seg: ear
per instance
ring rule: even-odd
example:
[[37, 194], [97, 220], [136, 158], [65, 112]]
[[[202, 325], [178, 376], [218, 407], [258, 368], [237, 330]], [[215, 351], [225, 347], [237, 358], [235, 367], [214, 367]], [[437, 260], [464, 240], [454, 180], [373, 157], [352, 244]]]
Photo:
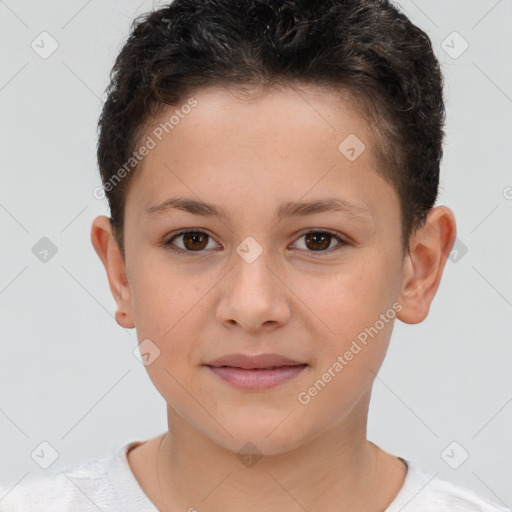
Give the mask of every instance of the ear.
[[429, 211], [424, 225], [415, 232], [410, 243], [410, 254], [406, 255], [403, 263], [401, 288], [399, 301], [402, 305], [402, 310], [397, 314], [397, 318], [406, 323], [413, 324], [422, 322], [428, 315], [431, 303], [439, 286], [445, 265], [456, 239], [456, 224], [453, 212], [445, 206], [438, 206]]
[[95, 250], [105, 267], [111, 292], [117, 304], [117, 310], [115, 316], [117, 323], [126, 329], [135, 327], [132, 307], [132, 296], [126, 272], [125, 263], [118, 245], [113, 235], [110, 218], [105, 216], [98, 216], [93, 220], [91, 231], [91, 241]]

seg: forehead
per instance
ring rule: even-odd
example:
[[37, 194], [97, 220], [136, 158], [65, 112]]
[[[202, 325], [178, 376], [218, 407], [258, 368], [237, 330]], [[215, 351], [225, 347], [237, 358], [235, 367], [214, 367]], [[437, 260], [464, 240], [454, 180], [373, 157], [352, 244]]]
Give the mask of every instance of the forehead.
[[383, 187], [388, 187], [387, 194], [393, 196], [394, 192], [376, 172], [373, 137], [365, 119], [357, 112], [349, 94], [331, 88], [312, 86], [249, 90], [222, 88], [202, 89], [174, 106], [165, 106], [147, 126], [143, 141], [151, 137], [153, 147], [140, 163], [127, 194], [126, 207], [142, 216], [150, 207], [160, 204], [170, 197], [186, 196], [226, 206], [225, 211], [229, 213], [228, 205], [238, 202], [242, 207], [251, 202], [265, 207], [305, 197], [309, 199], [339, 191], [339, 196], [376, 213], [379, 195], [384, 198]]

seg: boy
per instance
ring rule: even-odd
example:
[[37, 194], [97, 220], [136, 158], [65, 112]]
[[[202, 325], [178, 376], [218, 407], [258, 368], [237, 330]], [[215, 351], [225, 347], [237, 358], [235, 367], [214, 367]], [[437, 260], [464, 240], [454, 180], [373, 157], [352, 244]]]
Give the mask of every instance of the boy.
[[507, 509], [461, 487], [425, 473], [417, 464], [386, 452], [366, 439], [366, 422], [373, 383], [388, 348], [395, 318], [410, 324], [425, 320], [456, 236], [455, 220], [450, 208], [434, 205], [437, 197], [444, 122], [441, 73], [428, 37], [387, 1], [177, 0], [137, 21], [117, 60], [99, 124], [98, 163], [112, 214], [94, 219], [90, 239], [107, 272], [110, 288], [117, 304], [116, 321], [125, 328], [136, 328], [141, 354], [150, 377], [168, 404], [168, 431], [150, 440], [130, 442], [112, 457], [91, 461], [38, 481], [14, 487], [0, 503], [1, 510], [235, 511], [242, 510], [377, 512], [463, 510], [503, 511]]

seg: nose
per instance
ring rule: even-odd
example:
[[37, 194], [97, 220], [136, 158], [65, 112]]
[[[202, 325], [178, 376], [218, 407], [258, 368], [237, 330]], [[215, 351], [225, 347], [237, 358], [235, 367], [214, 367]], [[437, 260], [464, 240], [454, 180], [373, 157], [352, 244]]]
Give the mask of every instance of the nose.
[[217, 308], [217, 320], [226, 325], [238, 325], [243, 329], [249, 332], [256, 332], [262, 329], [273, 330], [285, 324], [291, 316], [289, 301], [290, 292], [274, 263], [263, 252], [254, 261], [246, 260], [237, 254], [233, 259], [233, 266], [221, 284], [221, 298]]

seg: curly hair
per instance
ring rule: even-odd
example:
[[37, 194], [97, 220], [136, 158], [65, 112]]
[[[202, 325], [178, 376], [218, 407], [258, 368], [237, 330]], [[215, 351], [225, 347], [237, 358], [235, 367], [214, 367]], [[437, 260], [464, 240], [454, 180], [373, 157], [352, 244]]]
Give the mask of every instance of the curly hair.
[[164, 105], [177, 105], [194, 92], [212, 86], [264, 86], [304, 84], [330, 87], [335, 91], [347, 93], [367, 121], [374, 138], [379, 174], [395, 188], [399, 199], [402, 225], [402, 248], [408, 252], [410, 235], [424, 223], [427, 214], [437, 199], [445, 117], [443, 97], [443, 77], [429, 37], [388, 0], [175, 0], [168, 5], [138, 16], [132, 23], [129, 36], [116, 59], [110, 75], [107, 96], [98, 124], [99, 134], [97, 149], [98, 165], [110, 209], [113, 232], [124, 258], [124, 207], [127, 188], [136, 171], [137, 165], [114, 184], [112, 179], [133, 155], [149, 123]]

